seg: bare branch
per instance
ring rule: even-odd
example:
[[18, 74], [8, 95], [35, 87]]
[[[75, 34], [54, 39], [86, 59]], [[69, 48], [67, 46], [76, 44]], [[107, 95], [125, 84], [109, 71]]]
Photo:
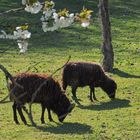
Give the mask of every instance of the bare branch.
[[[2, 15], [7, 14], [11, 12], [17, 12], [25, 9], [23, 8], [25, 7], [18, 7], [20, 8], [11, 9], [1, 13], [0, 12], [0, 16], [4, 16]], [[42, 2], [40, 3], [43, 5], [46, 3]]]
[[71, 57], [70, 55], [67, 61], [63, 66], [59, 68], [50, 75], [51, 78], [56, 72], [65, 67], [66, 64], [70, 61]]
[[22, 86], [15, 82], [14, 78], [13, 77], [7, 70], [4, 66], [0, 64], [0, 69], [4, 72], [6, 77], [7, 77], [11, 80], [13, 84], [21, 88], [24, 88]]
[[4, 102], [9, 96], [9, 93], [7, 96], [3, 98], [0, 102], [0, 104]]
[[[4, 72], [6, 79], [7, 85], [8, 91], [9, 89], [9, 94], [3, 99], [0, 101], [0, 103], [4, 102], [9, 96], [13, 97], [14, 100], [17, 100], [15, 101], [19, 103], [20, 101], [17, 99], [13, 93], [13, 90], [18, 87], [19, 88], [24, 89], [23, 86], [22, 86], [16, 82], [14, 78], [7, 70], [4, 66], [0, 64], [0, 69]], [[8, 82], [8, 78], [11, 80], [14, 85], [14, 87], [11, 91], [10, 88]]]
[[16, 86], [15, 85], [13, 89], [9, 91], [9, 93], [5, 98], [0, 101], [0, 104], [4, 102], [10, 95], [14, 101], [18, 104], [23, 104], [18, 100], [27, 94], [27, 92], [25, 92], [18, 97], [17, 98], [14, 94], [14, 90], [18, 87]]
[[22, 7], [19, 8], [11, 9], [1, 13], [0, 12], [0, 16], [4, 16], [3, 15], [11, 12], [15, 12], [25, 9]]
[[34, 67], [40, 63], [42, 62], [40, 61], [38, 62], [37, 62], [33, 65], [29, 67], [28, 68], [25, 72], [25, 73], [32, 69], [32, 68], [36, 68]]
[[11, 46], [3, 50], [0, 50], [0, 53], [4, 53], [10, 49], [11, 47]]

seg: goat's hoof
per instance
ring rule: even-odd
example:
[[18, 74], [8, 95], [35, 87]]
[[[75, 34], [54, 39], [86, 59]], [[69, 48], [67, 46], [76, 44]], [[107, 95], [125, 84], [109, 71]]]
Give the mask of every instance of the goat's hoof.
[[95, 102], [94, 101], [91, 97], [90, 100], [91, 102]]
[[91, 100], [90, 99], [91, 103], [95, 103], [99, 101], [97, 100]]
[[24, 122], [24, 125], [27, 125], [27, 122]]
[[55, 122], [54, 121], [52, 118], [48, 120], [51, 122]]
[[41, 121], [42, 124], [45, 124], [45, 121]]
[[20, 123], [18, 122], [14, 122], [18, 125], [20, 125]]

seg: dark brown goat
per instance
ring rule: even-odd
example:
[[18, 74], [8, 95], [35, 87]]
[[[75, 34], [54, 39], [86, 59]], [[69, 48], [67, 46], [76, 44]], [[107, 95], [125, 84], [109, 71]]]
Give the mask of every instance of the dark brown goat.
[[105, 73], [101, 66], [95, 63], [79, 62], [68, 62], [70, 63], [66, 64], [63, 70], [63, 79], [62, 77], [63, 83], [63, 88], [65, 91], [68, 85], [72, 87], [72, 93], [75, 98], [76, 96], [76, 91], [78, 87], [90, 86], [90, 99], [92, 102], [94, 97], [94, 100], [97, 100], [94, 91], [95, 93], [94, 88], [97, 87], [101, 87], [108, 95], [111, 99], [115, 98], [115, 94], [117, 87], [117, 85], [114, 80], [108, 77]]
[[71, 104], [69, 100], [61, 89], [61, 88], [58, 82], [56, 82], [53, 78], [46, 76], [48, 75], [33, 74], [25, 73], [21, 73], [23, 74], [16, 75], [14, 78], [16, 83], [17, 83], [23, 87], [23, 88], [18, 87], [14, 87], [14, 84], [11, 84], [10, 87], [11, 91], [14, 88], [13, 93], [20, 103], [18, 103], [11, 97], [10, 97], [14, 102], [13, 106], [14, 120], [18, 125], [19, 123], [17, 117], [16, 110], [16, 108], [24, 124], [27, 124], [26, 120], [22, 112], [22, 106], [26, 103], [30, 103], [32, 99], [32, 96], [42, 83], [46, 81], [46, 82], [43, 86], [39, 91], [36, 96], [33, 102], [41, 104], [42, 108], [41, 122], [44, 123], [44, 116], [45, 108], [47, 108], [48, 112], [48, 117], [50, 121], [52, 121], [51, 112], [50, 113], [51, 109], [54, 113], [56, 113], [60, 121], [62, 122], [65, 118], [68, 113], [71, 112], [74, 106]]

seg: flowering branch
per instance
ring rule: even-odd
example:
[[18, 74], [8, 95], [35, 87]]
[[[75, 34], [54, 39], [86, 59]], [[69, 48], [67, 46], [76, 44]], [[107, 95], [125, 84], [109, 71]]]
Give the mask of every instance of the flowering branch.
[[28, 43], [27, 38], [28, 40], [31, 36], [31, 33], [27, 30], [28, 26], [29, 25], [26, 25], [22, 26], [16, 27], [16, 31], [13, 31], [13, 34], [8, 34], [4, 31], [3, 30], [1, 31], [2, 33], [0, 36], [1, 39], [10, 39], [17, 40], [18, 45], [20, 50], [20, 53], [25, 53], [27, 49], [28, 45]]
[[[32, 14], [36, 14], [43, 10], [43, 14], [40, 20], [42, 23], [42, 28], [44, 32], [53, 31], [63, 28], [71, 26], [74, 22], [80, 22], [81, 26], [83, 27], [87, 27], [90, 25], [91, 13], [94, 11], [83, 8], [83, 10], [79, 13], [75, 14], [73, 13], [69, 13], [69, 10], [65, 8], [64, 9], [57, 12], [55, 8], [54, 10], [55, 3], [53, 1], [49, 0], [45, 0], [45, 2], [41, 3], [37, 0], [22, 0], [22, 4], [25, 5], [25, 11], [29, 12]], [[29, 25], [24, 25], [16, 28], [16, 31], [13, 31], [13, 34], [8, 34], [4, 31], [0, 31], [3, 33], [0, 36], [1, 39], [12, 39], [17, 41], [20, 51], [20, 53], [25, 53], [27, 50], [28, 45], [28, 41], [27, 40], [31, 37], [31, 33], [27, 30], [28, 26]], [[17, 11], [22, 9], [20, 8], [16, 8], [18, 9], [13, 9], [5, 12], [3, 13], [7, 13], [10, 11]]]

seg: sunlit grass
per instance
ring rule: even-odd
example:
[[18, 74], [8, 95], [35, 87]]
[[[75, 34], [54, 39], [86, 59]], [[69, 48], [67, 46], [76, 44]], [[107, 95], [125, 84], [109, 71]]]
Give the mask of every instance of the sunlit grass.
[[[140, 139], [140, 63], [140, 44], [139, 40], [140, 36], [140, 19], [139, 0], [122, 1], [118, 0], [110, 1], [110, 9], [111, 17], [113, 46], [115, 54], [115, 61], [114, 66], [115, 70], [111, 73], [107, 73], [117, 82], [118, 86], [116, 97], [118, 98], [114, 101], [111, 101], [101, 89], [96, 89], [96, 95], [99, 102], [91, 103], [88, 96], [89, 94], [89, 88], [87, 87], [78, 89], [77, 95], [80, 100], [81, 106], [76, 105], [75, 109], [73, 111], [65, 120], [63, 124], [59, 123], [55, 114], [53, 114], [53, 118], [58, 123], [49, 122], [47, 118], [47, 111], [45, 119], [47, 124], [42, 125], [40, 121], [41, 109], [39, 105], [33, 105], [33, 115], [35, 121], [39, 127], [37, 128], [30, 126], [24, 126], [20, 119], [20, 125], [16, 125], [13, 120], [12, 107], [12, 103], [0, 104], [0, 140], [27, 140], [31, 139], [33, 140], [38, 139], [42, 140], [47, 139], [73, 140], [82, 139], [91, 140], [95, 139], [100, 140], [135, 140]], [[31, 68], [29, 72], [44, 73], [50, 74], [63, 65], [67, 60], [69, 55], [72, 56], [71, 61], [93, 61], [98, 63], [102, 63], [102, 56], [100, 48], [102, 42], [101, 39], [101, 31], [99, 23], [97, 7], [97, 2], [95, 2], [85, 0], [69, 2], [65, 0], [58, 2], [58, 7], [67, 7], [72, 11], [80, 10], [84, 4], [88, 8], [93, 8], [94, 14], [93, 24], [87, 29], [83, 29], [77, 24], [67, 29], [59, 30], [58, 32], [48, 33], [43, 33], [41, 29], [41, 25], [33, 25], [29, 28], [32, 32], [32, 37], [29, 41], [29, 48], [27, 53], [20, 56], [17, 44], [12, 41], [6, 40], [0, 40], [0, 50], [10, 47], [10, 49], [2, 54], [0, 52], [0, 63], [2, 64], [14, 75], [18, 73], [26, 71], [29, 67], [39, 62], [39, 64]], [[14, 24], [18, 25], [24, 21], [28, 21], [32, 23], [40, 18], [40, 14], [35, 16], [26, 13], [23, 11], [19, 13], [10, 13], [10, 16], [0, 17], [0, 24], [9, 22], [14, 25]], [[15, 8], [21, 5], [15, 0], [2, 0], [0, 3], [0, 11], [7, 10], [12, 7]], [[0, 71], [0, 100], [7, 95], [7, 91], [5, 78], [3, 72]], [[62, 69], [53, 77], [61, 83], [61, 79]], [[68, 97], [72, 100], [71, 88], [67, 88]], [[26, 116], [28, 124], [30, 125], [30, 122]]]

